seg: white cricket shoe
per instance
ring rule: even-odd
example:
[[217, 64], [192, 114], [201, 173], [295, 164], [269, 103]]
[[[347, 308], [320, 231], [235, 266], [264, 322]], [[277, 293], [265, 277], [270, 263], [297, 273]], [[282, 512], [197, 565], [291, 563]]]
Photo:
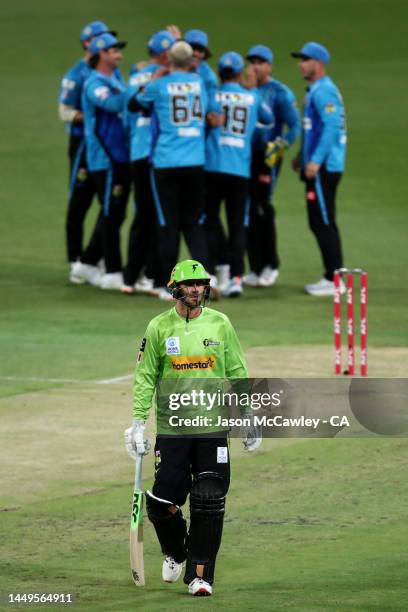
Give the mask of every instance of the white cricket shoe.
[[163, 581], [168, 583], [172, 583], [176, 582], [179, 578], [182, 572], [184, 563], [177, 563], [171, 556], [167, 556], [163, 561], [162, 570], [162, 575]]
[[135, 284], [134, 287], [136, 291], [144, 293], [151, 293], [153, 289], [154, 285], [154, 281], [144, 275], [141, 275]]
[[[316, 296], [334, 296], [335, 290], [335, 286], [333, 281], [330, 281], [323, 277], [321, 280], [314, 284], [309, 284], [305, 286], [305, 290], [309, 295]], [[341, 279], [340, 288], [340, 293], [343, 294], [347, 291], [343, 281]]]
[[213, 301], [217, 301], [219, 300], [221, 296], [221, 292], [218, 286], [218, 280], [216, 276], [212, 275], [210, 275], [210, 299]]
[[265, 266], [259, 276], [259, 287], [269, 287], [273, 285], [276, 281], [279, 275], [279, 270], [271, 268], [270, 266]]
[[160, 287], [154, 289], [154, 293], [158, 298], [162, 300], [169, 301], [173, 300], [173, 296], [169, 292], [166, 287]]
[[230, 281], [227, 287], [222, 293], [223, 296], [226, 297], [232, 298], [236, 297], [240, 297], [243, 291], [241, 278], [239, 277], [233, 277]]
[[197, 577], [192, 581], [191, 581], [188, 587], [188, 591], [190, 595], [197, 596], [212, 596], [212, 586], [207, 582], [201, 578]]
[[215, 267], [218, 286], [219, 290], [222, 292], [226, 289], [230, 281], [230, 264], [224, 264], [222, 265], [218, 265]]
[[90, 284], [96, 286], [100, 286], [102, 276], [100, 271], [98, 267], [87, 264], [77, 261], [72, 266], [71, 272], [71, 276], [76, 278], [77, 285], [79, 284], [79, 280]]
[[107, 273], [102, 276], [100, 284], [101, 289], [108, 290], [121, 290], [124, 285], [123, 274], [120, 272], [113, 273]]
[[71, 262], [70, 264], [69, 281], [74, 284], [84, 284], [85, 280], [79, 276], [77, 276], [76, 271], [75, 264], [78, 262]]
[[245, 285], [252, 287], [257, 287], [259, 283], [259, 277], [255, 272], [251, 271], [249, 273], [243, 276], [242, 280]]

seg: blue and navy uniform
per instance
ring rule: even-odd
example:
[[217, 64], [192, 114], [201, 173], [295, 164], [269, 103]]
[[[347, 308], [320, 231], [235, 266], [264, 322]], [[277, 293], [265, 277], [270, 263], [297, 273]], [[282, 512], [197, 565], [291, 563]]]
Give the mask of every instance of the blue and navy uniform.
[[137, 102], [147, 110], [151, 110], [154, 117], [157, 130], [153, 137], [154, 146], [152, 159], [155, 169], [194, 166], [202, 166], [204, 162], [205, 115], [207, 111], [208, 99], [202, 80], [197, 74], [176, 71], [149, 83], [143, 92], [139, 93], [136, 97]]
[[[86, 160], [85, 150], [84, 129], [82, 122], [68, 123], [69, 141], [68, 152], [70, 165], [69, 184], [69, 195], [66, 219], [66, 240], [68, 261], [74, 262], [82, 256], [83, 228], [84, 220], [87, 212], [91, 205], [95, 192], [94, 184], [89, 175]], [[81, 95], [84, 83], [92, 71], [86, 59], [82, 59], [67, 71], [62, 80], [59, 98], [59, 103], [71, 107], [77, 111], [82, 111]]]
[[110, 170], [114, 164], [126, 164], [129, 160], [129, 148], [122, 118], [122, 113], [125, 100], [125, 87], [122, 81], [116, 75], [107, 76], [94, 69], [85, 84], [82, 100], [84, 116], [87, 160], [90, 171]]
[[[107, 273], [121, 272], [120, 238], [119, 234], [120, 226], [123, 221], [130, 187], [129, 154], [128, 142], [122, 118], [122, 114], [125, 97], [125, 87], [118, 73], [108, 77], [94, 69], [85, 84], [82, 97], [85, 131], [87, 163], [97, 188], [98, 196], [102, 209], [101, 229], [104, 255]], [[82, 262], [94, 265], [96, 254], [89, 245], [82, 258]]]
[[258, 125], [253, 138], [253, 150], [259, 152], [265, 153], [267, 143], [274, 140], [278, 137], [284, 138], [289, 146], [293, 144], [299, 135], [300, 131], [300, 117], [298, 112], [296, 99], [293, 93], [286, 85], [275, 79], [271, 79], [266, 83], [258, 87], [258, 91], [264, 101], [273, 111], [275, 120], [273, 126], [266, 126]]
[[131, 68], [125, 97], [124, 116], [125, 127], [129, 138], [131, 170], [135, 196], [135, 216], [132, 223], [129, 234], [127, 261], [124, 271], [124, 285], [133, 286], [144, 267], [147, 278], [155, 278], [155, 259], [157, 242], [156, 235], [155, 209], [150, 179], [150, 157], [152, 146], [151, 112], [132, 112], [128, 110], [128, 104], [130, 100], [140, 89], [145, 88], [150, 81], [153, 73], [161, 67], [157, 64], [151, 63], [139, 70]]
[[[264, 103], [256, 90], [249, 90], [234, 82], [226, 82], [215, 91], [215, 99], [225, 117], [223, 127], [210, 129], [206, 143], [206, 227], [209, 252], [209, 270], [213, 274], [216, 265], [229, 263], [232, 277], [242, 276], [244, 268], [244, 255], [246, 243], [246, 230], [249, 214], [249, 183], [251, 159], [251, 142], [257, 123], [273, 125], [273, 115], [271, 109]], [[228, 226], [228, 242], [225, 237], [219, 215], [221, 204], [225, 200]]]
[[264, 103], [256, 90], [247, 90], [237, 83], [227, 83], [220, 86], [214, 94], [216, 104], [218, 104], [225, 117], [224, 125], [210, 130], [206, 142], [206, 160], [205, 169], [209, 172], [220, 172], [249, 178], [250, 174], [251, 152], [251, 141], [258, 122], [271, 126], [274, 119], [270, 107]]
[[206, 265], [207, 253], [204, 229], [201, 223], [204, 207], [205, 116], [208, 111], [208, 97], [201, 77], [193, 72], [173, 71], [167, 75], [152, 81], [129, 102], [128, 109], [152, 113], [152, 164], [151, 181], [158, 223], [160, 266], [155, 280], [158, 286], [165, 286], [178, 257], [180, 230], [183, 233], [192, 257]]
[[342, 97], [338, 89], [329, 76], [325, 76], [312, 84], [308, 90], [304, 100], [303, 117], [303, 125], [301, 155], [301, 165], [303, 169], [309, 161], [323, 165], [328, 172], [343, 172], [345, 165], [346, 144], [347, 140], [345, 122], [345, 112]]
[[141, 112], [131, 112], [127, 109], [127, 105], [130, 99], [150, 82], [152, 74], [161, 67], [157, 64], [151, 63], [139, 70], [131, 70], [129, 77], [128, 86], [126, 90], [124, 113], [124, 121], [128, 135], [130, 146], [130, 159], [132, 162], [149, 157], [152, 149], [151, 113]]
[[[324, 269], [325, 278], [332, 281], [334, 269], [343, 267], [343, 259], [340, 235], [336, 222], [336, 191], [345, 166], [346, 140], [345, 110], [342, 97], [337, 87], [327, 75], [314, 82], [308, 89], [304, 101], [301, 151], [300, 155], [301, 177], [306, 182], [306, 197], [309, 225], [317, 240], [322, 257]], [[315, 179], [307, 180], [304, 175], [305, 167], [310, 161], [320, 165], [319, 171]]]
[[[71, 107], [79, 111], [82, 111], [82, 102], [81, 100], [83, 85], [90, 75], [91, 69], [88, 63], [85, 59], [82, 59], [66, 72], [62, 80], [59, 101], [60, 103]], [[84, 132], [83, 125], [82, 123], [71, 123], [69, 126], [69, 133], [75, 136], [83, 136]]]
[[248, 256], [251, 270], [259, 275], [266, 266], [275, 269], [279, 268], [279, 258], [277, 250], [277, 236], [275, 220], [276, 214], [271, 197], [276, 185], [281, 166], [281, 161], [272, 169], [264, 163], [266, 144], [279, 137], [284, 139], [290, 147], [298, 137], [300, 132], [300, 117], [295, 96], [286, 85], [275, 79], [271, 79], [257, 89], [263, 99], [273, 110], [275, 120], [273, 127], [258, 125], [253, 137], [252, 150], [253, 154], [251, 171], [250, 194], [251, 203], [250, 220], [248, 231]]

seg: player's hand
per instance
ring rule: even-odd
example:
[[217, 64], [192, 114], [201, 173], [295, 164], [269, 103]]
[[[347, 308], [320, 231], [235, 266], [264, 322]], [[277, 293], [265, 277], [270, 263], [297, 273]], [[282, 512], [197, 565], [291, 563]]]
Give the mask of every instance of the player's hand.
[[223, 126], [225, 121], [225, 115], [214, 112], [208, 112], [206, 116], [206, 122], [209, 127], [214, 128]]
[[260, 427], [252, 423], [252, 424], [248, 426], [244, 426], [241, 431], [242, 435], [242, 440], [244, 447], [245, 451], [251, 452], [255, 451], [261, 446], [262, 442], [262, 432]]
[[166, 26], [166, 30], [177, 40], [180, 40], [182, 37], [182, 33], [178, 26], [174, 24], [173, 24]]
[[124, 431], [125, 445], [126, 449], [130, 457], [134, 460], [136, 460], [137, 455], [145, 455], [149, 452], [150, 446], [150, 442], [144, 438], [145, 424], [144, 420], [134, 420], [133, 425]]
[[273, 141], [267, 143], [265, 158], [265, 162], [268, 166], [272, 168], [278, 164], [283, 157], [285, 151], [288, 147], [287, 141], [280, 137], [278, 137]]
[[73, 119], [73, 123], [83, 123], [84, 119], [84, 115], [81, 111], [77, 111], [74, 116]]
[[313, 162], [309, 162], [306, 166], [304, 174], [305, 174], [306, 179], [311, 180], [315, 179], [317, 175], [321, 165]]

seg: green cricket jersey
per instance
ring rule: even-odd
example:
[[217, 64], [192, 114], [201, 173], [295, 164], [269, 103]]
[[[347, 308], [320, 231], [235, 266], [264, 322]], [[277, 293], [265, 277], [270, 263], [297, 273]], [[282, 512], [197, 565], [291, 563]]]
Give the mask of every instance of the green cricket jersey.
[[[167, 389], [167, 393], [190, 388], [194, 381], [205, 380], [211, 385], [217, 384], [217, 380], [232, 379], [248, 379], [248, 373], [242, 349], [235, 331], [228, 317], [221, 312], [205, 307], [199, 316], [188, 321], [177, 313], [176, 308], [173, 308], [157, 316], [149, 323], [139, 351], [135, 372], [133, 399], [133, 414], [135, 419], [147, 420], [154, 393], [158, 394], [158, 388]], [[156, 397], [156, 416], [160, 418], [161, 403]]]

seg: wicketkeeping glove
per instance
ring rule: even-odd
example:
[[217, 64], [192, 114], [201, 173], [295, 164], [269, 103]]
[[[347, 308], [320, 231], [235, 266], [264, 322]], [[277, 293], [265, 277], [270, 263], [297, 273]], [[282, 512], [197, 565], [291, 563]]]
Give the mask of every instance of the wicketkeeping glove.
[[130, 457], [134, 460], [136, 460], [137, 455], [145, 455], [148, 453], [151, 446], [149, 440], [144, 438], [145, 425], [145, 421], [141, 420], [134, 420], [133, 424], [130, 428], [126, 429], [124, 433], [125, 441], [125, 446], [128, 453]]
[[267, 143], [266, 151], [265, 156], [265, 162], [268, 166], [272, 168], [278, 164], [278, 163], [283, 157], [285, 151], [288, 147], [288, 142], [282, 138], [278, 137], [273, 141]]
[[242, 440], [244, 447], [248, 452], [252, 452], [256, 450], [261, 446], [262, 440], [262, 432], [261, 427], [253, 424], [248, 426], [244, 426], [241, 428]]

